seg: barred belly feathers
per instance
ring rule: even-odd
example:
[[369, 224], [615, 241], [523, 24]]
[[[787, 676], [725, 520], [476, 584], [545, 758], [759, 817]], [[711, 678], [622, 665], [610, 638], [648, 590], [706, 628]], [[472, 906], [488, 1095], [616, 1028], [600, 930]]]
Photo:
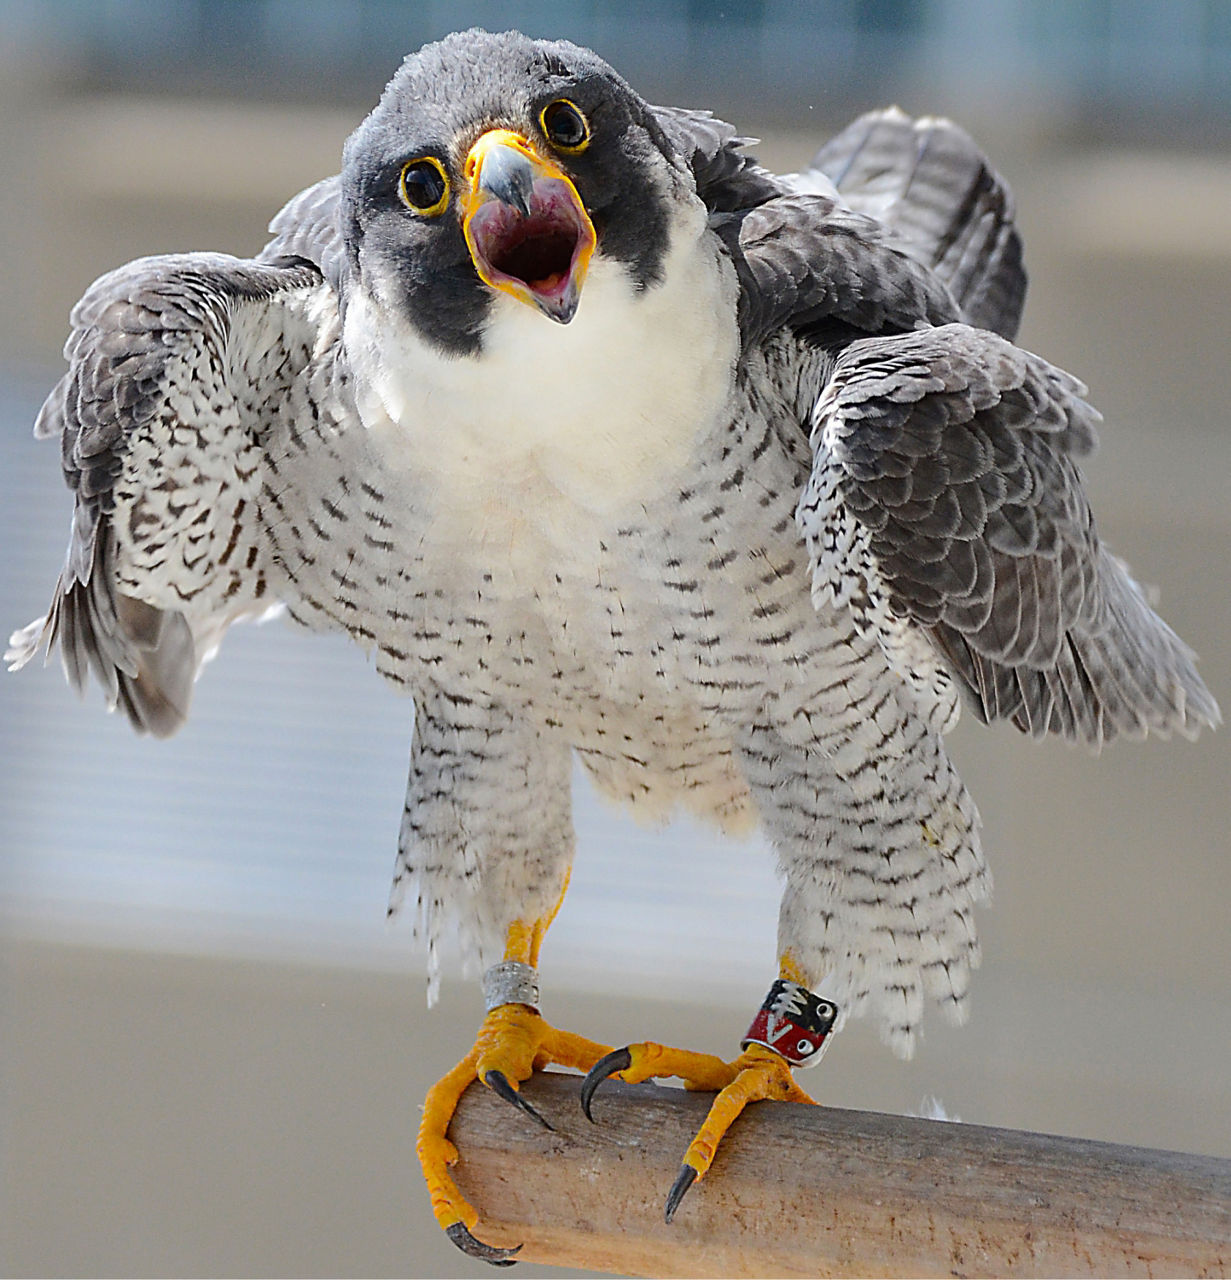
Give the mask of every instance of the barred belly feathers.
[[[1196, 733], [1219, 716], [1188, 651], [1100, 542], [1081, 481], [1098, 422], [1079, 381], [1013, 345], [1026, 288], [1010, 192], [960, 127], [887, 110], [859, 118], [795, 175], [766, 171], [732, 128], [705, 113], [649, 106], [595, 54], [568, 44], [466, 31], [409, 57], [344, 150], [342, 170], [291, 200], [255, 261], [208, 253], [145, 258], [102, 277], [73, 310], [67, 372], [39, 416], [38, 434], [58, 437], [76, 508], [69, 552], [47, 616], [12, 636], [14, 665], [57, 645], [76, 688], [93, 676], [138, 729], [166, 736], [183, 725], [196, 675], [232, 623], [281, 607], [306, 628], [349, 632], [415, 709], [392, 904], [412, 904], [436, 968], [436, 939], [456, 929], [486, 978], [490, 1010], [474, 1048], [429, 1096], [418, 1148], [438, 1221], [462, 1249], [496, 1263], [512, 1258], [474, 1235], [478, 1214], [451, 1182], [447, 1120], [475, 1076], [513, 1102], [533, 1069], [551, 1060], [588, 1071], [583, 1106], [603, 1076], [679, 1075], [728, 1099], [686, 1153], [668, 1218], [746, 1100], [806, 1097], [789, 1074], [802, 1061], [774, 1048], [785, 1024], [811, 1055], [848, 1016], [871, 1016], [894, 1051], [908, 1055], [927, 1006], [961, 1021], [979, 952], [973, 911], [990, 893], [976, 809], [943, 747], [960, 710], [1098, 746], [1114, 737]], [[645, 1044], [615, 1050], [551, 1028], [537, 1011], [539, 945], [564, 896], [574, 852], [569, 788], [576, 757], [600, 791], [654, 820], [685, 810], [734, 833], [759, 825], [774, 847], [783, 883], [776, 984], [733, 1063]]]

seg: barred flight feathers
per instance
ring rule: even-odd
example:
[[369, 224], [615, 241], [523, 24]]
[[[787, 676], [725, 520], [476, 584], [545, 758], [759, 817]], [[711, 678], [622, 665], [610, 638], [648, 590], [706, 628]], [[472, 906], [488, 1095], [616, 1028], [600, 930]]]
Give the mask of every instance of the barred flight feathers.
[[846, 205], [875, 219], [901, 238], [904, 249], [947, 284], [967, 323], [1014, 338], [1020, 323], [1027, 285], [1012, 193], [965, 130], [945, 119], [930, 117], [913, 120], [895, 107], [865, 114], [820, 148], [811, 165], [832, 182]]
[[1097, 744], [1115, 737], [1195, 732], [1218, 721], [1217, 707], [1197, 675], [1190, 652], [1148, 606], [1139, 587], [1099, 542], [1076, 460], [1094, 448], [1097, 417], [1077, 380], [986, 330], [951, 324], [902, 336], [853, 342], [841, 355], [813, 417], [814, 475], [800, 507], [800, 522], [813, 548], [818, 578], [843, 570], [826, 556], [826, 526], [845, 515], [856, 520], [867, 570], [880, 581], [890, 613], [918, 622], [962, 680], [984, 719], [1007, 718], [1036, 737], [1051, 732]]
[[[264, 460], [264, 433], [279, 413], [287, 387], [309, 358], [319, 332], [303, 303], [323, 288], [315, 268], [262, 266], [213, 253], [144, 258], [101, 277], [75, 306], [65, 351], [70, 367], [40, 411], [35, 434], [60, 437], [63, 470], [76, 502], [68, 553], [48, 614], [12, 636], [6, 658], [20, 668], [45, 644], [49, 654], [58, 644], [67, 678], [81, 693], [92, 670], [112, 707], [122, 706], [137, 730], [167, 737], [184, 723], [195, 674], [230, 621], [273, 606], [259, 560], [255, 502]], [[298, 306], [271, 305], [278, 295], [297, 300]]]
[[716, 221], [716, 230], [732, 259], [741, 284], [739, 319], [745, 349], [784, 327], [817, 345], [838, 348], [856, 337], [909, 330], [922, 323], [937, 325], [959, 318], [958, 308], [942, 282], [904, 252], [875, 221], [821, 195], [798, 194], [779, 197], [746, 212]]

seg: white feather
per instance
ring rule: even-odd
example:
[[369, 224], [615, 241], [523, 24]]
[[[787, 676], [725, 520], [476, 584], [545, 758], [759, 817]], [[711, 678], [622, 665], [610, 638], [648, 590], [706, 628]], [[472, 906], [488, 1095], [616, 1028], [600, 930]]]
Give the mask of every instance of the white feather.
[[573, 321], [563, 327], [509, 296], [496, 295], [480, 357], [451, 357], [428, 345], [380, 299], [359, 289], [347, 309], [345, 344], [359, 375], [358, 407], [376, 446], [392, 463], [399, 458], [439, 495], [438, 505], [490, 523], [539, 511], [541, 528], [569, 540], [576, 514], [605, 515], [663, 490], [688, 462], [696, 442], [712, 431], [729, 398], [739, 345], [734, 302], [737, 283], [705, 227], [704, 210], [697, 202], [678, 221], [660, 282], [639, 292], [621, 264], [595, 256]]

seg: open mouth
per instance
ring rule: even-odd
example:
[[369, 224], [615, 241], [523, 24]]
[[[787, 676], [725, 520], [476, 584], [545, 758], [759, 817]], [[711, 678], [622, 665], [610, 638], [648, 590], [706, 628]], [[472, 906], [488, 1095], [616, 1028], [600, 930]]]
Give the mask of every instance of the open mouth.
[[595, 231], [570, 182], [555, 176], [536, 176], [524, 200], [527, 212], [501, 199], [487, 199], [469, 214], [465, 230], [475, 267], [486, 283], [533, 305], [556, 322], [569, 323], [577, 308], [586, 268], [595, 243]]

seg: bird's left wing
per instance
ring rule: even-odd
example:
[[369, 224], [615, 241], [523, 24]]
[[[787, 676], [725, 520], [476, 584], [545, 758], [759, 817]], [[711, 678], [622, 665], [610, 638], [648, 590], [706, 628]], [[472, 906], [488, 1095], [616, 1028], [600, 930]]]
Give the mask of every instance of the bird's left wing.
[[850, 606], [860, 624], [875, 629], [892, 663], [904, 623], [927, 639], [965, 686], [983, 719], [1008, 718], [1032, 736], [1051, 732], [1097, 744], [1114, 737], [1195, 732], [1218, 721], [1218, 707], [1195, 671], [1191, 652], [1152, 610], [1123, 565], [1100, 545], [1077, 461], [1094, 448], [1097, 415], [1083, 399], [1085, 389], [1077, 380], [987, 330], [954, 324], [854, 342], [842, 352], [812, 415], [813, 472], [797, 514], [813, 556], [815, 602]]
[[260, 525], [260, 497], [287, 433], [314, 409], [314, 386], [331, 357], [330, 335], [336, 332], [336, 298], [316, 267], [302, 260], [288, 266], [268, 265], [212, 253], [142, 258], [100, 278], [75, 306], [65, 352], [70, 369], [48, 398], [35, 425], [37, 436], [60, 436], [64, 475], [76, 498], [69, 550], [48, 614], [12, 636], [9, 662], [21, 667], [46, 643], [49, 652], [58, 645], [69, 681], [82, 691], [92, 670], [112, 706], [122, 705], [136, 728], [165, 737], [183, 724], [193, 679], [231, 621], [265, 611], [277, 602], [276, 576]]
[[674, 149], [691, 168], [700, 197], [713, 212], [728, 212], [751, 208], [788, 190], [776, 176], [762, 166], [744, 149], [757, 140], [739, 134], [735, 127], [706, 111], [656, 106], [651, 111]]
[[745, 351], [778, 330], [787, 329], [811, 344], [836, 350], [854, 338], [878, 334], [909, 331], [919, 325], [940, 325], [960, 317], [957, 304], [941, 279], [904, 250], [899, 241], [878, 222], [820, 194], [792, 194], [775, 198], [754, 208], [712, 219], [714, 232], [722, 242], [740, 280], [739, 323]]
[[[875, 627], [891, 665], [916, 688], [937, 689], [937, 666], [957, 677], [984, 719], [1008, 718], [1032, 735], [1055, 732], [1096, 743], [1120, 735], [1196, 731], [1218, 719], [1217, 705], [1196, 673], [1190, 652], [1149, 607], [1141, 590], [1096, 536], [1077, 460], [1094, 449], [1096, 413], [1084, 402], [1082, 384], [989, 330], [968, 325], [943, 278], [906, 249], [896, 232], [822, 194], [792, 194], [713, 221], [740, 281], [739, 318], [745, 351], [776, 332], [791, 333], [808, 348], [823, 347], [833, 361], [811, 420], [814, 467], [797, 515], [813, 556], [815, 601], [853, 608], [859, 624]], [[946, 722], [949, 704], [943, 692], [933, 713]]]
[[904, 249], [943, 279], [961, 308], [961, 318], [971, 325], [991, 329], [1012, 340], [1016, 336], [1027, 289], [1012, 192], [967, 132], [948, 120], [929, 117], [913, 120], [896, 108], [866, 113], [821, 148], [800, 180], [811, 183], [821, 176], [848, 207], [872, 217], [899, 236]]

